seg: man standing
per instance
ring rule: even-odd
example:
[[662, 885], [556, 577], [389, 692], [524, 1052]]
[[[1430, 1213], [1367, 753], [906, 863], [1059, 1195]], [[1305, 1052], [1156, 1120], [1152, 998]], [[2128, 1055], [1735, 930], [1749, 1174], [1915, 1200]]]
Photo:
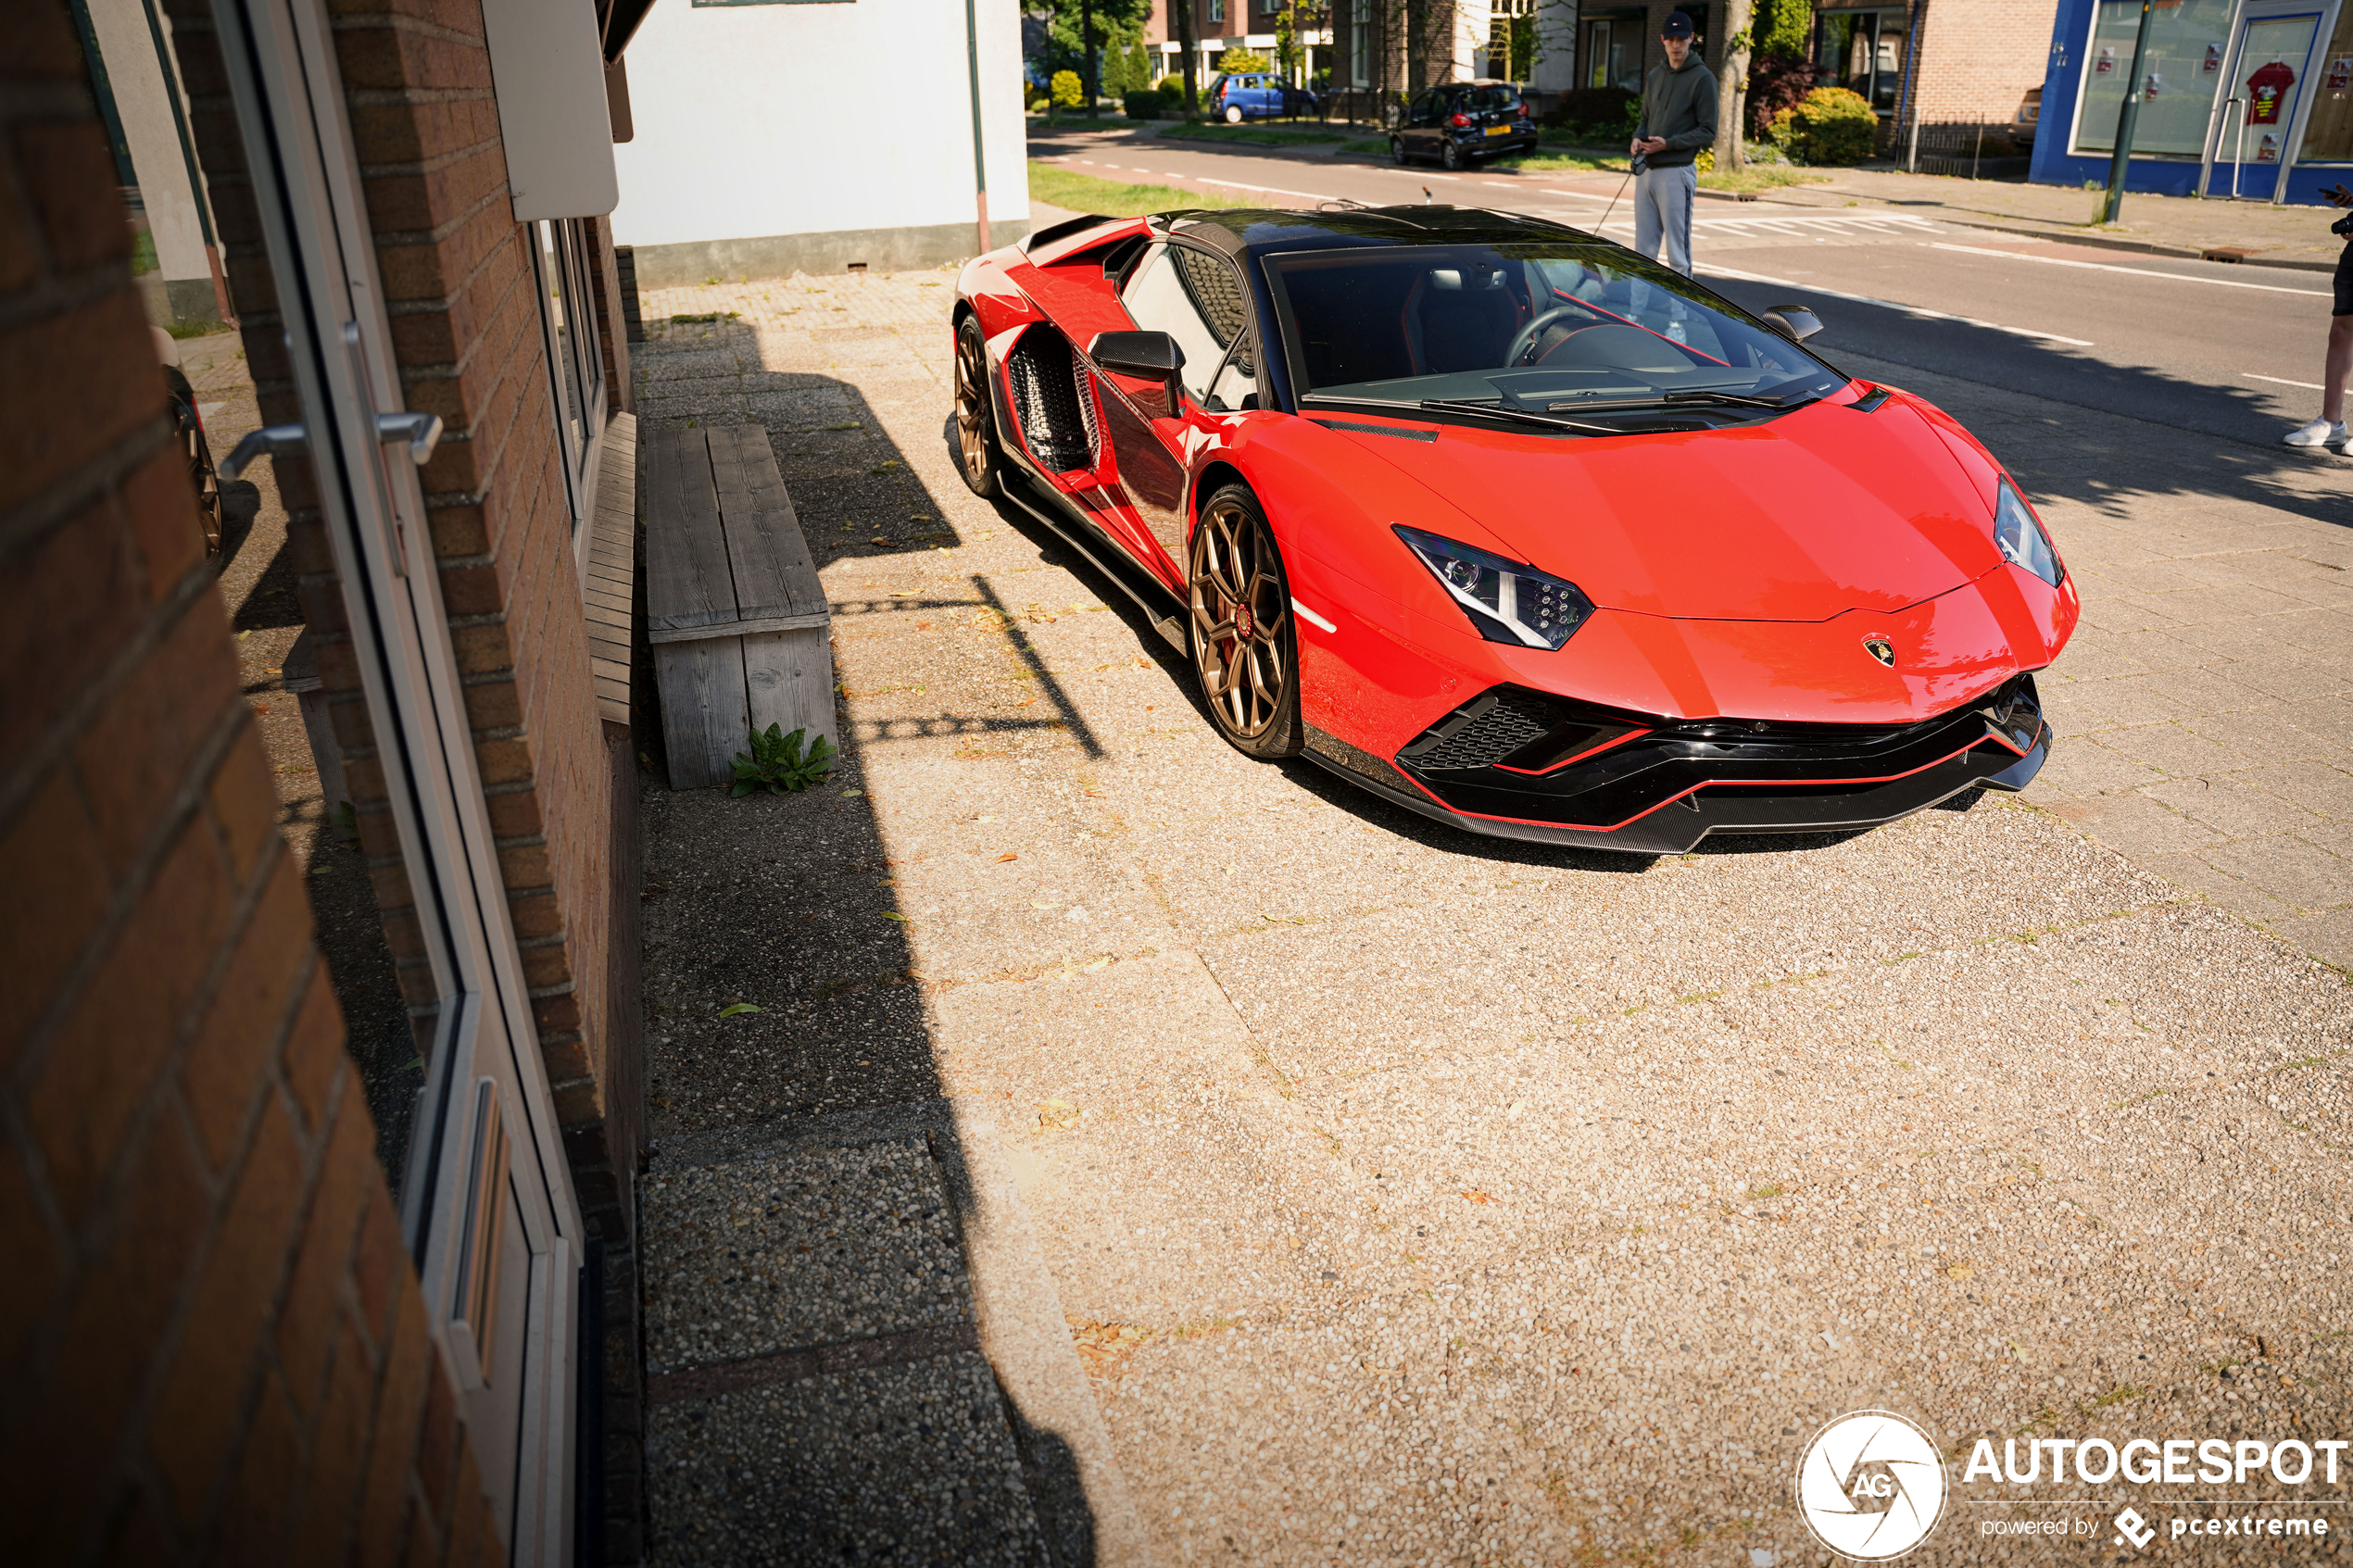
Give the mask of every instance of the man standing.
[[1668, 266], [1688, 276], [1692, 271], [1690, 235], [1696, 179], [1693, 162], [1699, 151], [1713, 146], [1718, 132], [1718, 84], [1712, 73], [1692, 52], [1693, 26], [1688, 15], [1678, 10], [1667, 15], [1661, 34], [1667, 59], [1651, 69], [1645, 82], [1641, 116], [1629, 151], [1636, 169], [1636, 250], [1646, 257], [1655, 257], [1663, 236]]
[[[2284, 444], [2298, 447], [2344, 446], [2348, 437], [2344, 417], [2345, 390], [2348, 370], [2353, 370], [2353, 217], [2333, 223], [2332, 232], [2347, 239], [2334, 268], [2333, 314], [2325, 347], [2322, 412], [2318, 419], [2286, 434]], [[2353, 193], [2341, 183], [2322, 194], [2337, 207], [2353, 207]]]

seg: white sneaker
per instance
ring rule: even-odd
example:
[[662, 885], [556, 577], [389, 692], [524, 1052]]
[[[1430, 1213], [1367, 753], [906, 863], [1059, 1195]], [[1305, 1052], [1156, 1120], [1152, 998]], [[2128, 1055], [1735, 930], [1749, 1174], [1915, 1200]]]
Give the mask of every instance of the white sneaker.
[[2347, 439], [2347, 426], [2342, 422], [2332, 424], [2324, 420], [2317, 419], [2289, 433], [2283, 439], [2285, 445], [2299, 447], [2336, 446], [2344, 445]]

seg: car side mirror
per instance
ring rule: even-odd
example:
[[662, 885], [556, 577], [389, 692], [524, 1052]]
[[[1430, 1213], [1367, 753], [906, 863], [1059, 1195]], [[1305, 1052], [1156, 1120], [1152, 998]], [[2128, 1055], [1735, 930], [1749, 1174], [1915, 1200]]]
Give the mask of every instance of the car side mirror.
[[1823, 324], [1810, 308], [1797, 304], [1778, 304], [1768, 307], [1761, 313], [1761, 320], [1793, 342], [1802, 343], [1823, 330]]
[[1181, 412], [1179, 372], [1184, 365], [1184, 352], [1168, 332], [1154, 331], [1098, 332], [1088, 346], [1088, 356], [1103, 369], [1140, 378], [1162, 380], [1166, 390], [1169, 417], [1177, 417]]

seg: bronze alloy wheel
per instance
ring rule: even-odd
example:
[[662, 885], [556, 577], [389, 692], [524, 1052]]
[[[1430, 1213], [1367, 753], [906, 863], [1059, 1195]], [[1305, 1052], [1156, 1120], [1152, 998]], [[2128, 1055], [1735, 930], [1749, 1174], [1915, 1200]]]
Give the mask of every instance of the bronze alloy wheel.
[[1245, 485], [1232, 484], [1218, 491], [1202, 508], [1189, 548], [1189, 643], [1194, 668], [1221, 732], [1239, 749], [1263, 759], [1296, 755], [1301, 744], [1296, 647], [1287, 580], [1274, 536], [1254, 496]]
[[954, 393], [954, 418], [958, 445], [960, 471], [967, 486], [977, 495], [989, 496], [997, 490], [999, 456], [993, 425], [993, 411], [988, 389], [985, 355], [976, 318], [967, 317], [957, 331]]

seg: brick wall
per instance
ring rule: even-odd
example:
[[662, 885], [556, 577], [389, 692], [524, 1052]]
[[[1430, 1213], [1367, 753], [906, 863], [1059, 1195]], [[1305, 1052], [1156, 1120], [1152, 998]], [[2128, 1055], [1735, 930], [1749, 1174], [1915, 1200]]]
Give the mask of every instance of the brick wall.
[[1918, 67], [1919, 116], [1922, 123], [1971, 122], [2004, 125], [2012, 119], [2026, 91], [2042, 84], [2056, 13], [2056, 0], [1928, 0], [1921, 16], [1922, 36]]
[[[635, 1040], [635, 1020], [612, 1017], [608, 972], [636, 955], [612, 949], [609, 879], [615, 770], [596, 707], [577, 565], [532, 264], [533, 230], [513, 220], [479, 0], [423, 0], [394, 10], [329, 0], [406, 407], [441, 415], [446, 434], [421, 479], [477, 755], [549, 1081], [593, 1229], [627, 1224], [626, 1179], [635, 1150], [610, 1148], [608, 1050]], [[434, 995], [308, 467], [300, 458], [276, 458], [290, 544], [386, 934], [422, 1040], [430, 1038]], [[235, 125], [205, 0], [166, 0], [264, 419], [299, 419]]]
[[11, 1278], [0, 1302], [0, 1561], [478, 1562], [502, 1555], [432, 1343], [291, 859], [272, 825], [277, 804], [167, 420], [110, 166], [62, 4], [28, 0], [0, 19], [0, 640], [9, 699], [0, 709], [0, 1225]]

